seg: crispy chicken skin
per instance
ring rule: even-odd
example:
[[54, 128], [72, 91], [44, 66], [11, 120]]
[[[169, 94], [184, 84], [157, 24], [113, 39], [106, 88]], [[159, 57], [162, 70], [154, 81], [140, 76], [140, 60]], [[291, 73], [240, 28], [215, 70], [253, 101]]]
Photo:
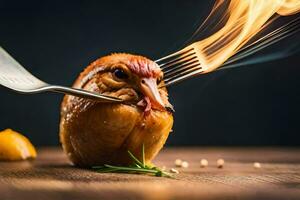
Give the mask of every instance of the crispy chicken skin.
[[102, 103], [82, 98], [66, 95], [63, 100], [61, 108], [60, 139], [64, 150], [74, 165], [87, 167], [106, 164], [131, 164], [131, 161], [126, 151], [130, 150], [136, 157], [140, 157], [143, 143], [145, 148], [145, 159], [148, 164], [154, 158], [163, 146], [172, 128], [173, 122], [173, 117], [170, 111], [171, 105], [168, 101], [168, 95], [165, 88], [158, 88], [163, 84], [162, 78], [163, 74], [159, 67], [153, 61], [141, 56], [126, 54], [113, 54], [101, 58], [90, 64], [80, 75], [74, 83], [73, 87], [118, 97], [125, 101], [122, 103]]

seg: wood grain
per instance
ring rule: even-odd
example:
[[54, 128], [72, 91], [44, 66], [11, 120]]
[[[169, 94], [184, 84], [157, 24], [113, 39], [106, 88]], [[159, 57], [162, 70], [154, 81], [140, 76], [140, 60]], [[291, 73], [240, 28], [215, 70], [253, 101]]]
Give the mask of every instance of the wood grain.
[[[141, 175], [117, 174], [102, 174], [86, 169], [82, 169], [71, 166], [68, 160], [60, 148], [43, 148], [38, 151], [38, 157], [35, 161], [13, 162], [0, 162], [0, 189], [1, 199], [41, 199], [45, 200], [50, 199], [144, 199], [265, 199], [300, 199], [300, 149], [274, 148], [212, 148], [174, 148], [164, 149], [157, 158], [155, 162], [158, 166], [174, 167], [174, 159], [179, 158], [188, 161], [190, 165], [188, 169], [177, 168], [180, 172], [175, 179], [164, 178]], [[215, 165], [218, 158], [223, 158], [225, 162], [224, 168], [220, 169]], [[206, 158], [210, 164], [205, 168], [200, 168], [200, 158]], [[261, 162], [261, 168], [256, 170], [253, 166], [253, 162]]]

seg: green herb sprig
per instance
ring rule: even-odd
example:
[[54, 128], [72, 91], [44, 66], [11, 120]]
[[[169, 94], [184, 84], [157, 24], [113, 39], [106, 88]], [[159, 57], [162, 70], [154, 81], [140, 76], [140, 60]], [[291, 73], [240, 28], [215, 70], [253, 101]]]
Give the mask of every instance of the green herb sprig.
[[105, 164], [102, 166], [97, 166], [91, 167], [94, 169], [98, 172], [103, 173], [127, 173], [144, 174], [153, 175], [159, 177], [165, 177], [172, 178], [173, 176], [167, 172], [157, 167], [153, 166], [146, 165], [145, 160], [145, 149], [143, 144], [142, 149], [142, 159], [141, 161], [136, 157], [129, 151], [128, 152], [129, 157], [133, 160], [133, 164], [129, 166], [116, 166]]

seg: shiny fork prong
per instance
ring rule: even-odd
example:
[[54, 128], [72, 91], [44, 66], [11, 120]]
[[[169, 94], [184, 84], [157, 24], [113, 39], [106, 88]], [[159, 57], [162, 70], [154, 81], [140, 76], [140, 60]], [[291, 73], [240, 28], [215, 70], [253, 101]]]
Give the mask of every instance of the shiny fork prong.
[[165, 63], [160, 65], [160, 67], [162, 70], [166, 70], [167, 68], [172, 67], [175, 65], [179, 64], [183, 62], [185, 62], [191, 59], [196, 56], [194, 51], [191, 51], [178, 57]]
[[195, 63], [186, 66], [181, 69], [179, 69], [170, 74], [169, 74], [166, 76], [165, 77], [166, 80], [173, 78], [176, 78], [177, 76], [184, 75], [184, 74], [194, 70], [197, 69], [202, 69], [199, 63], [195, 62]]
[[165, 74], [168, 71], [172, 70], [172, 68], [177, 67], [179, 65], [184, 65], [186, 63], [192, 61], [190, 60], [194, 60], [197, 59], [197, 55], [193, 52], [194, 53], [191, 53], [175, 60], [162, 68], [162, 70]]
[[204, 72], [202, 69], [198, 68], [194, 68], [194, 69], [189, 70], [190, 72], [179, 76], [170, 78], [171, 79], [165, 80], [165, 81], [164, 85], [161, 87], [166, 87], [168, 86], [184, 80], [196, 75], [201, 74]]
[[184, 69], [190, 65], [192, 64], [199, 63], [199, 62], [196, 56], [191, 59], [178, 65], [176, 65], [164, 71], [164, 77], [166, 77], [175, 74], [173, 73], [177, 73], [183, 69]]
[[166, 82], [169, 82], [170, 81], [178, 78], [182, 76], [186, 76], [185, 75], [195, 71], [197, 70], [201, 70], [202, 68], [200, 67], [200, 63], [194, 63], [196, 64], [192, 64], [185, 67], [186, 68], [177, 73], [171, 76], [164, 78], [165, 83]]
[[193, 50], [193, 48], [189, 48], [187, 49], [183, 49], [174, 53], [171, 54], [162, 58], [155, 60], [156, 63], [160, 65], [164, 64], [165, 63], [181, 56]]
[[175, 56], [173, 56], [169, 58], [164, 60], [164, 62], [158, 62], [156, 61], [161, 69], [163, 70], [179, 62], [181, 62], [182, 59], [186, 59], [186, 58], [191, 56], [195, 54], [196, 53], [192, 50], [194, 49], [188, 49], [190, 50], [183, 51]]

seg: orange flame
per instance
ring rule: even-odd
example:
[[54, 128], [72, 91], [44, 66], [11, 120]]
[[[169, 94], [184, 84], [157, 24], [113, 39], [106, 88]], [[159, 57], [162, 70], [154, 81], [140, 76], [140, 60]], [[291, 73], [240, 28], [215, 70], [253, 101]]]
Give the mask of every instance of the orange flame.
[[225, 0], [216, 0], [215, 6], [208, 17], [205, 21], [209, 20], [214, 13], [224, 4], [229, 3], [226, 11], [222, 17], [222, 20], [226, 19], [225, 25], [219, 30], [211, 36], [192, 45], [199, 55], [202, 55], [202, 68], [205, 74], [206, 73], [214, 70], [220, 66], [229, 58], [233, 55], [251, 39], [252, 37], [269, 24], [271, 18], [276, 13], [284, 16], [294, 14], [300, 11], [300, 0], [232, 0], [229, 2]]

